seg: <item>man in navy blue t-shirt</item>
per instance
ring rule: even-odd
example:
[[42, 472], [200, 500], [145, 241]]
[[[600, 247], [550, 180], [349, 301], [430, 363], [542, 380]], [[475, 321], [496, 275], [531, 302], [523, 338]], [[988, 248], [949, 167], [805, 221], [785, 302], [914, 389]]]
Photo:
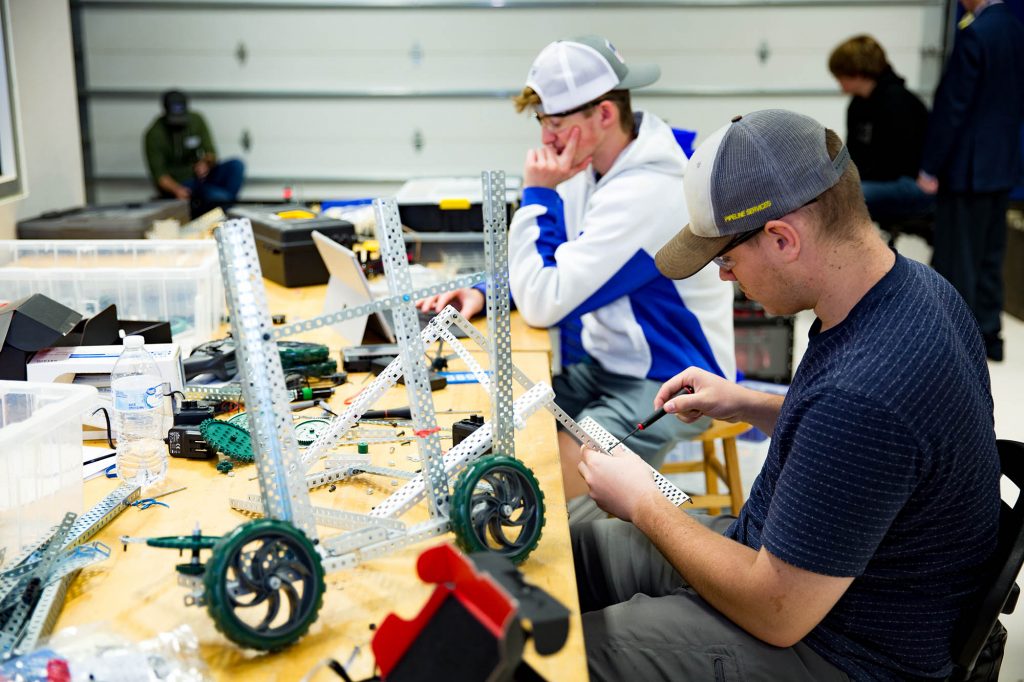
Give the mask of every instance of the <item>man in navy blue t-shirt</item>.
[[[811, 309], [817, 314], [808, 347], [786, 399], [745, 389], [699, 369], [688, 369], [664, 384], [655, 403], [687, 422], [702, 416], [752, 423], [773, 436], [767, 460], [739, 517], [722, 536], [661, 497], [646, 467], [634, 456], [611, 457], [585, 449], [580, 470], [599, 506], [619, 518], [574, 528], [573, 539], [588, 658], [592, 679], [782, 679], [786, 680], [941, 679], [951, 671], [951, 636], [963, 605], [979, 585], [980, 569], [996, 542], [999, 508], [999, 471], [985, 349], [973, 316], [954, 289], [936, 273], [891, 251], [878, 236], [865, 208], [857, 171], [839, 137], [809, 117], [773, 109], [738, 117], [714, 134], [696, 151], [684, 182], [692, 221], [656, 257], [665, 276], [685, 279], [713, 259], [721, 274], [775, 315]], [[672, 398], [688, 385], [695, 393]]]

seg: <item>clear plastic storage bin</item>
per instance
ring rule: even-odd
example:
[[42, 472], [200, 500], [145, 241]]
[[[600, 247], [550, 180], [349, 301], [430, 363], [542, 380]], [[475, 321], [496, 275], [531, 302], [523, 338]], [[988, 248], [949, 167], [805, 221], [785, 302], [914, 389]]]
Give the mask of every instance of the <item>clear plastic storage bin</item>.
[[219, 328], [225, 305], [215, 241], [146, 240], [100, 241], [70, 240], [0, 240], [0, 300], [16, 300], [33, 293], [41, 293], [89, 317], [115, 303], [121, 320], [157, 320], [170, 322], [173, 336], [187, 354], [193, 347], [212, 338]]
[[34, 383], [17, 381], [0, 381], [0, 566], [14, 559], [25, 545], [37, 539], [59, 522], [68, 511], [82, 513], [83, 493], [82, 418], [96, 401], [96, 389], [86, 385]]

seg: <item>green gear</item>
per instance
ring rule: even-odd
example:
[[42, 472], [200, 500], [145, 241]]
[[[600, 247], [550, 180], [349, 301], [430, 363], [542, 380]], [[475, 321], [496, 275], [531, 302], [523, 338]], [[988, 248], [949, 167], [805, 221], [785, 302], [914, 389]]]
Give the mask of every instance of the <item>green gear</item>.
[[234, 463], [228, 459], [225, 459], [218, 462], [216, 466], [217, 470], [222, 473], [227, 473], [234, 469]]
[[202, 436], [212, 448], [239, 462], [252, 462], [254, 459], [251, 436], [246, 429], [229, 421], [213, 419], [207, 419], [200, 424], [199, 428]]
[[311, 445], [323, 432], [330, 428], [331, 424], [329, 420], [318, 418], [313, 418], [296, 423], [294, 427], [297, 443], [298, 445], [303, 447]]
[[[504, 455], [492, 455], [482, 457], [471, 463], [461, 472], [455, 484], [450, 506], [450, 520], [457, 544], [464, 552], [489, 551], [503, 555], [515, 563], [521, 563], [537, 547], [545, 520], [544, 495], [532, 471], [518, 460]], [[507, 537], [505, 529], [520, 529], [517, 536]]]
[[227, 420], [228, 422], [236, 425], [248, 431], [250, 418], [248, 412], [240, 412]]
[[[204, 576], [205, 595], [209, 613], [216, 626], [227, 638], [244, 647], [275, 652], [289, 646], [300, 639], [316, 619], [323, 602], [324, 572], [319, 554], [308, 537], [291, 523], [273, 519], [260, 519], [242, 524], [223, 537], [214, 548]], [[286, 616], [284, 622], [279, 622], [282, 611]]]

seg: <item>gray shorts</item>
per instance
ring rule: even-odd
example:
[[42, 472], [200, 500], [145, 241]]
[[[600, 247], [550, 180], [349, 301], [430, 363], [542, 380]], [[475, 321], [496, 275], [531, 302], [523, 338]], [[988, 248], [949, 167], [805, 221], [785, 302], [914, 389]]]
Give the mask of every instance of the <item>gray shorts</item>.
[[[618, 438], [625, 436], [654, 411], [653, 402], [663, 382], [629, 377], [608, 372], [596, 364], [577, 363], [566, 367], [553, 381], [556, 403], [577, 421], [589, 416]], [[680, 440], [687, 440], [704, 431], [710, 426], [711, 420], [705, 417], [692, 424], [687, 424], [672, 415], [667, 415], [654, 425], [633, 435], [627, 443], [628, 447], [657, 469], [667, 453], [666, 446]]]
[[[801, 642], [790, 648], [774, 647], [748, 634], [702, 599], [637, 528], [616, 518], [570, 526], [590, 680], [698, 681], [731, 682], [737, 681], [848, 682], [849, 677]], [[735, 517], [693, 515], [716, 532], [723, 532]]]

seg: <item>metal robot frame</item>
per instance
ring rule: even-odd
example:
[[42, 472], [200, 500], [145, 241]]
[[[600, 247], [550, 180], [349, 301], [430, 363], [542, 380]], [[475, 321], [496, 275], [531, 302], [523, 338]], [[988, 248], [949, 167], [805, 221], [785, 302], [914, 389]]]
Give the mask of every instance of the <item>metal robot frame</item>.
[[[606, 453], [616, 439], [591, 419], [577, 424], [553, 402], [553, 392], [547, 384], [531, 382], [511, 361], [505, 188], [503, 172], [483, 173], [486, 271], [414, 292], [395, 200], [375, 200], [378, 236], [391, 296], [371, 303], [275, 329], [271, 322], [252, 231], [247, 219], [226, 221], [216, 232], [243, 394], [246, 402], [261, 495], [230, 501], [235, 509], [266, 516], [243, 524], [222, 538], [191, 536], [152, 539], [149, 544], [193, 550], [193, 562], [179, 565], [179, 582], [190, 588], [186, 604], [207, 605], [218, 628], [237, 643], [259, 649], [277, 650], [298, 640], [315, 620], [322, 601], [324, 575], [455, 529], [459, 544], [468, 549], [491, 549], [520, 562], [536, 547], [543, 525], [543, 495], [531, 471], [514, 458], [513, 425], [521, 428], [530, 415], [545, 407], [580, 441]], [[276, 339], [385, 309], [392, 308], [400, 354], [305, 451], [299, 454]], [[367, 469], [365, 461], [329, 460], [323, 472], [307, 473], [399, 378], [404, 376], [422, 469], [367, 515], [312, 505], [308, 490]], [[446, 340], [491, 395], [490, 420], [446, 454], [442, 452], [424, 354], [427, 345], [440, 339]], [[420, 332], [414, 302], [423, 297], [482, 282], [487, 281], [488, 339], [450, 305]], [[486, 372], [449, 329], [455, 324], [489, 354], [491, 373]], [[430, 518], [410, 526], [397, 518], [426, 498]], [[661, 491], [678, 505], [689, 498], [652, 469]], [[267, 605], [267, 613], [256, 625], [242, 618], [250, 607]], [[316, 524], [344, 529], [342, 534], [320, 538]], [[511, 399], [513, 378], [527, 390], [516, 400]], [[199, 549], [214, 550], [205, 567], [197, 561]], [[504, 529], [515, 528], [517, 536], [509, 539]], [[280, 606], [289, 609], [282, 624]], [[449, 486], [458, 474], [454, 496]], [[491, 447], [497, 455], [481, 457]]]

